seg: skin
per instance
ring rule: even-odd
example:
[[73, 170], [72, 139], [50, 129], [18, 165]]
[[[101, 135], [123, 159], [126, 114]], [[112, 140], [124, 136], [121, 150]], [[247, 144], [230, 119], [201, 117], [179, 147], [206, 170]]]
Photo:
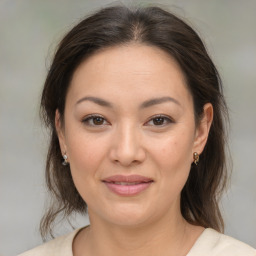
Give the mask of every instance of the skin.
[[[206, 143], [213, 116], [212, 104], [204, 105], [204, 114], [198, 126], [195, 125], [192, 96], [187, 88], [183, 74], [177, 63], [166, 53], [155, 47], [136, 44], [112, 47], [98, 52], [83, 62], [75, 72], [67, 95], [64, 116], [65, 123], [61, 123], [58, 111], [56, 111], [56, 126], [62, 152], [67, 154], [72, 176], [76, 187], [82, 197], [87, 204], [91, 226], [78, 233], [73, 244], [74, 256], [85, 255], [186, 255], [204, 229], [200, 227], [190, 225], [184, 220], [180, 212], [180, 193], [188, 177], [193, 158], [193, 152], [201, 153]], [[101, 180], [116, 174], [126, 175], [137, 174], [151, 178], [155, 181], [144, 191], [134, 196], [121, 196], [111, 192]], [[174, 99], [160, 102], [142, 107], [143, 103], [152, 99], [167, 97]], [[108, 102], [111, 106], [103, 106], [89, 99], [85, 100], [84, 97], [96, 97]], [[100, 115], [99, 119], [87, 119], [90, 114]], [[158, 114], [163, 116], [159, 119], [155, 119]]]

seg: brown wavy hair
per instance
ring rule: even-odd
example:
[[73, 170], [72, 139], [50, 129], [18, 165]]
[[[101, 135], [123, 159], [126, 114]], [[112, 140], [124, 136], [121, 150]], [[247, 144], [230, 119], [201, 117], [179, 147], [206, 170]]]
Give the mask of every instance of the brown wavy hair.
[[181, 193], [181, 213], [188, 222], [205, 227], [210, 227], [219, 231], [223, 231], [224, 225], [218, 203], [220, 197], [226, 185], [227, 175], [225, 146], [226, 142], [226, 136], [224, 122], [227, 118], [227, 108], [223, 97], [221, 80], [216, 68], [208, 54], [204, 45], [197, 33], [188, 25], [175, 15], [158, 7], [130, 8], [123, 6], [113, 6], [102, 9], [83, 20], [67, 33], [60, 43], [55, 54], [44, 85], [41, 101], [41, 116], [50, 132], [50, 140], [46, 164], [46, 183], [51, 196], [52, 202], [41, 221], [40, 228], [42, 237], [52, 233], [56, 217], [68, 218], [73, 212], [86, 213], [87, 205], [79, 194], [73, 182], [69, 168], [69, 166], [62, 166], [62, 156], [55, 126], [55, 113], [58, 108], [62, 121], [65, 108], [65, 99], [74, 71], [89, 56], [104, 48], [126, 44], [133, 42], [158, 47], [174, 58], [181, 68], [186, 79], [186, 84], [193, 98], [195, 120], [197, 124], [203, 112], [203, 108], [206, 103], [211, 103], [214, 111], [213, 121], [206, 146], [200, 157], [200, 162], [198, 166], [192, 165], [188, 179]]

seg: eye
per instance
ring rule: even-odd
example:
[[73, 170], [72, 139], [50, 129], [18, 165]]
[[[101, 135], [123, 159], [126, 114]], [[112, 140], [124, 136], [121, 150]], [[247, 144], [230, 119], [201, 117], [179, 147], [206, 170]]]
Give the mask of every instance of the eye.
[[164, 126], [174, 122], [171, 118], [164, 115], [158, 115], [154, 117], [149, 120], [146, 124], [152, 126]]
[[81, 121], [86, 125], [91, 126], [99, 126], [106, 125], [110, 124], [105, 120], [105, 118], [99, 115], [90, 115], [86, 117]]

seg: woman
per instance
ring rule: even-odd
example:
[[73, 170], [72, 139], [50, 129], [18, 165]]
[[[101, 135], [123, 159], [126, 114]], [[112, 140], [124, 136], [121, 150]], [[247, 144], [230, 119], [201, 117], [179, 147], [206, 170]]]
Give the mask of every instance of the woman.
[[218, 73], [198, 35], [186, 24], [174, 15], [156, 7], [132, 9], [117, 6], [103, 9], [82, 21], [69, 32], [60, 43], [44, 86], [41, 104], [42, 115], [51, 133], [46, 169], [47, 185], [55, 200], [40, 224], [43, 237], [52, 232], [52, 225], [60, 212], [67, 218], [72, 212], [89, 213], [90, 225], [65, 236], [56, 239], [23, 254], [22, 256], [35, 255], [162, 255], [186, 255], [190, 256], [211, 255], [256, 255], [256, 251], [248, 245], [222, 234], [224, 226], [218, 203], [219, 196], [225, 187], [227, 174], [225, 162], [225, 134], [224, 123], [227, 112], [220, 79]]

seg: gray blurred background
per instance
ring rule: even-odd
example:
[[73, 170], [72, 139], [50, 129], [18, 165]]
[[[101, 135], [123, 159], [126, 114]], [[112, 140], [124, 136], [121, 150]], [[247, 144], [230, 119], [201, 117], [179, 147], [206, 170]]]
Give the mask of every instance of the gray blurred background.
[[[38, 226], [43, 210], [46, 193], [44, 183], [44, 161], [46, 154], [47, 134], [41, 126], [38, 116], [38, 109], [40, 94], [48, 66], [56, 45], [63, 35], [67, 31], [83, 17], [100, 7], [104, 7], [114, 1], [59, 0], [55, 1], [47, 0], [41, 1], [37, 0], [0, 0], [0, 208], [0, 255], [14, 255], [42, 243], [38, 230]], [[231, 119], [230, 142], [230, 147], [233, 160], [233, 174], [230, 188], [222, 202], [226, 226], [225, 233], [256, 247], [256, 99], [256, 0], [250, 0], [175, 0], [164, 1], [118, 1], [126, 4], [137, 3], [156, 3], [164, 8], [169, 7], [175, 13], [182, 17], [197, 30], [206, 43], [208, 49], [222, 76], [225, 88], [225, 93], [230, 110]], [[87, 224], [87, 218], [78, 217], [75, 223], [76, 227]], [[68, 231], [68, 226], [60, 229], [58, 235]]]

